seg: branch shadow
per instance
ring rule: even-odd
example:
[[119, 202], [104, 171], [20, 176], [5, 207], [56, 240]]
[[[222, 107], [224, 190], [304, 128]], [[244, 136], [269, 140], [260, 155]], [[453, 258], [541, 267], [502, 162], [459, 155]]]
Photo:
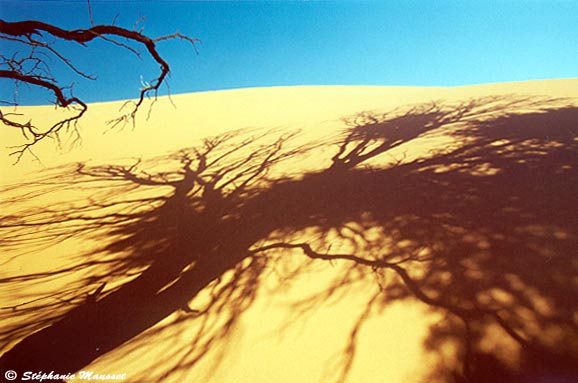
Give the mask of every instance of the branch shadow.
[[[574, 279], [578, 265], [574, 260], [578, 246], [578, 167], [578, 108], [572, 106], [550, 107], [542, 100], [491, 98], [452, 106], [422, 105], [393, 117], [363, 114], [357, 117], [339, 146], [329, 170], [305, 176], [299, 183], [280, 183], [263, 195], [264, 202], [291, 201], [289, 195], [301, 195], [298, 205], [286, 206], [282, 214], [295, 220], [284, 234], [288, 239], [263, 247], [299, 250], [314, 259], [351, 262], [350, 274], [336, 280], [332, 288], [301, 302], [303, 309], [308, 310], [369, 275], [380, 289], [367, 305], [381, 308], [398, 300], [408, 299], [420, 301], [447, 318], [431, 329], [425, 345], [438, 359], [425, 381], [483, 382], [574, 381], [578, 376], [576, 356], [578, 348], [576, 285]], [[442, 126], [459, 142], [457, 146], [414, 159], [393, 161], [390, 166], [364, 166], [374, 158], [432, 132]], [[372, 312], [368, 307], [353, 328], [339, 364], [337, 381], [344, 381], [353, 365], [359, 330]], [[295, 234], [295, 228], [306, 226], [313, 218], [316, 222], [317, 244], [303, 243]], [[328, 250], [339, 245], [346, 250], [334, 255]], [[529, 110], [518, 115], [517, 109]]]
[[[294, 306], [301, 313], [323, 304], [328, 297], [346, 293], [359, 281], [375, 285], [375, 293], [349, 334], [347, 345], [338, 361], [337, 381], [345, 381], [354, 364], [359, 330], [374, 312], [396, 301], [417, 301], [445, 318], [430, 330], [423, 346], [437, 356], [427, 375], [426, 381], [482, 382], [487, 381], [569, 381], [577, 377], [578, 333], [576, 319], [578, 224], [578, 108], [564, 101], [513, 96], [478, 99], [456, 104], [438, 102], [382, 113], [362, 113], [345, 120], [346, 130], [334, 140], [296, 145], [297, 134], [282, 130], [233, 132], [205, 140], [202, 144], [159, 159], [104, 166], [76, 165], [33, 185], [18, 186], [7, 203], [45, 198], [55, 191], [86, 189], [84, 203], [69, 203], [46, 209], [17, 210], [2, 219], [0, 229], [7, 233], [2, 244], [16, 253], [85, 235], [103, 244], [79, 255], [67, 266], [46, 272], [3, 277], [0, 281], [21, 294], [21, 286], [68, 276], [68, 288], [20, 297], [23, 304], [2, 307], [0, 320], [10, 324], [0, 335], [7, 346], [0, 362], [11, 369], [74, 372], [139, 335], [170, 332], [177, 322], [193, 320], [200, 328], [187, 351], [172, 349], [154, 367], [155, 379], [189, 370], [212, 349], [226, 344], [228, 335], [244, 311], [254, 302], [265, 268], [301, 252], [313, 262], [337, 262], [350, 268], [324, 292], [306, 297]], [[329, 166], [302, 174], [282, 172], [281, 167], [319, 147], [336, 147]], [[428, 139], [442, 135], [453, 143], [442, 150], [428, 150]]]
[[[141, 159], [127, 165], [88, 166], [78, 163], [72, 172], [56, 178], [50, 175], [39, 185], [19, 185], [17, 196], [8, 200], [10, 204], [51, 195], [67, 187], [75, 192], [84, 187], [88, 196], [71, 204], [70, 200], [53, 208], [22, 210], [2, 221], [2, 229], [9, 233], [5, 245], [17, 253], [41, 249], [79, 236], [97, 241], [103, 245], [69, 257], [73, 262], [68, 266], [47, 271], [1, 278], [0, 283], [11, 284], [20, 303], [3, 307], [2, 317], [10, 323], [0, 333], [5, 344], [14, 346], [2, 356], [2, 364], [16, 371], [55, 371], [64, 375], [74, 372], [153, 326], [176, 311], [188, 313], [207, 323], [203, 318], [222, 313], [231, 317], [213, 336], [222, 338], [233, 325], [239, 311], [253, 300], [261, 263], [248, 254], [250, 244], [267, 235], [265, 225], [247, 225], [245, 218], [238, 213], [244, 202], [266, 185], [271, 166], [301, 152], [302, 148], [284, 149], [285, 145], [295, 134], [270, 131], [251, 132], [243, 131], [207, 139], [198, 147], [183, 150], [167, 158], [157, 159], [145, 165]], [[191, 309], [187, 303], [202, 290], [209, 288], [212, 297], [203, 309]], [[213, 341], [211, 337], [194, 342], [200, 357]], [[74, 279], [66, 288], [54, 287], [55, 279]], [[23, 294], [25, 284], [36, 286], [29, 295]], [[38, 297], [38, 287], [47, 289]], [[230, 277], [223, 278], [228, 271], [234, 272]], [[242, 152], [250, 145], [251, 153]]]

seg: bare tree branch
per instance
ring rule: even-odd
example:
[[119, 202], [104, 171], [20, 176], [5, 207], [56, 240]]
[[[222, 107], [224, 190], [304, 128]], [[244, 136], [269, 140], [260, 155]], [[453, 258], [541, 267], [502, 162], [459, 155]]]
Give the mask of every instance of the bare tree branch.
[[1, 65], [6, 67], [0, 70], [0, 77], [19, 83], [24, 83], [50, 91], [57, 107], [66, 108], [72, 105], [79, 105], [79, 110], [74, 116], [61, 121], [44, 130], [35, 127], [31, 121], [25, 124], [7, 117], [10, 114], [0, 113], [0, 120], [4, 125], [20, 129], [28, 141], [11, 154], [16, 155], [17, 163], [25, 152], [30, 152], [33, 145], [47, 137], [57, 138], [60, 131], [74, 124], [83, 116], [87, 109], [87, 104], [77, 97], [65, 95], [65, 88], [50, 74], [50, 66], [36, 49], [46, 49], [47, 53], [54, 55], [76, 74], [86, 79], [95, 80], [96, 76], [90, 75], [77, 68], [70, 59], [66, 57], [53, 47], [51, 42], [44, 41], [49, 35], [58, 40], [78, 43], [82, 46], [98, 38], [119, 46], [135, 54], [140, 58], [140, 52], [129, 44], [115, 40], [121, 38], [144, 47], [150, 56], [159, 66], [160, 73], [157, 78], [144, 84], [136, 101], [132, 102], [129, 112], [109, 122], [114, 126], [124, 122], [134, 121], [137, 112], [147, 96], [152, 95], [157, 96], [160, 86], [165, 82], [171, 67], [158, 51], [156, 43], [172, 39], [178, 39], [190, 42], [195, 50], [199, 40], [178, 33], [152, 38], [145, 35], [140, 31], [127, 29], [113, 25], [94, 25], [89, 4], [91, 27], [87, 29], [66, 30], [50, 24], [35, 20], [11, 22], [0, 19], [0, 39], [9, 40], [28, 47], [32, 50], [29, 56], [19, 59], [15, 56], [9, 57], [2, 56]]

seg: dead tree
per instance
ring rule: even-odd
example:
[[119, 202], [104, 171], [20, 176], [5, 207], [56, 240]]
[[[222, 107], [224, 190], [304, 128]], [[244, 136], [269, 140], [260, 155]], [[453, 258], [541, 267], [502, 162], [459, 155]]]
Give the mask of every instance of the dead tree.
[[[51, 71], [51, 64], [54, 59], [62, 63], [75, 75], [88, 80], [96, 80], [96, 77], [88, 74], [76, 66], [73, 60], [61, 53], [55, 44], [59, 42], [74, 42], [86, 48], [91, 41], [100, 39], [123, 48], [139, 57], [141, 53], [136, 47], [143, 47], [151, 59], [159, 65], [159, 74], [155, 79], [143, 85], [137, 98], [130, 106], [129, 112], [110, 122], [114, 124], [133, 121], [137, 112], [147, 97], [156, 97], [160, 86], [165, 82], [170, 70], [169, 63], [162, 57], [157, 48], [157, 43], [167, 40], [180, 39], [190, 42], [196, 50], [198, 40], [178, 33], [152, 38], [146, 35], [140, 30], [130, 30], [114, 25], [93, 25], [89, 28], [68, 30], [36, 20], [10, 22], [0, 19], [0, 39], [10, 43], [12, 52], [3, 52], [0, 56], [0, 78], [13, 81], [17, 84], [24, 83], [35, 88], [49, 91], [56, 107], [70, 110], [71, 114], [51, 125], [43, 127], [37, 126], [26, 116], [0, 109], [0, 120], [5, 127], [19, 129], [24, 137], [24, 143], [14, 147], [12, 154], [16, 157], [16, 163], [27, 152], [32, 154], [31, 149], [34, 145], [46, 138], [58, 138], [60, 133], [73, 131], [77, 133], [75, 126], [88, 109], [87, 103], [80, 97], [73, 95], [69, 85], [62, 84], [60, 79], [56, 78]], [[4, 106], [18, 106], [18, 100], [0, 100]]]

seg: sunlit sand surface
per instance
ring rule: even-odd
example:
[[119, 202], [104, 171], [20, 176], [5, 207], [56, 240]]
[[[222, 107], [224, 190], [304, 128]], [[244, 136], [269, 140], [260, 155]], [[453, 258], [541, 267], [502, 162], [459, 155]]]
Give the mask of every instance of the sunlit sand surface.
[[[4, 148], [0, 164], [1, 208], [0, 245], [2, 249], [0, 314], [2, 369], [56, 370], [65, 373], [125, 374], [123, 382], [471, 382], [572, 381], [577, 376], [578, 276], [578, 80], [571, 79], [445, 88], [381, 87], [284, 87], [211, 92], [163, 97], [142, 109], [134, 125], [111, 127], [106, 123], [119, 115], [123, 102], [93, 104], [75, 132], [63, 138], [60, 148], [52, 141], [43, 142], [13, 165], [12, 149]], [[51, 107], [21, 107], [15, 111], [45, 124], [62, 116]], [[19, 133], [1, 129], [0, 143], [19, 144]]]

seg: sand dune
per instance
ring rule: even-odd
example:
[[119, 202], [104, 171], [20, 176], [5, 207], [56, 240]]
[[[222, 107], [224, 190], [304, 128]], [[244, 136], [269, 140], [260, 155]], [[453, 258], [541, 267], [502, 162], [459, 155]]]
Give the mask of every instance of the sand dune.
[[[82, 371], [111, 375], [109, 381], [138, 382], [512, 382], [573, 381], [578, 375], [578, 307], [577, 296], [578, 202], [578, 78], [446, 88], [382, 87], [284, 87], [210, 92], [161, 98], [138, 118], [135, 127], [108, 129], [106, 122], [118, 115], [122, 102], [93, 104], [80, 126], [82, 145], [43, 143], [34, 150], [38, 159], [26, 155], [15, 167], [5, 148], [0, 164], [2, 257], [0, 311], [1, 369], [55, 372], [80, 377]], [[52, 107], [21, 107], [18, 112], [44, 123], [58, 117]], [[18, 144], [18, 133], [3, 129], [0, 141]]]

